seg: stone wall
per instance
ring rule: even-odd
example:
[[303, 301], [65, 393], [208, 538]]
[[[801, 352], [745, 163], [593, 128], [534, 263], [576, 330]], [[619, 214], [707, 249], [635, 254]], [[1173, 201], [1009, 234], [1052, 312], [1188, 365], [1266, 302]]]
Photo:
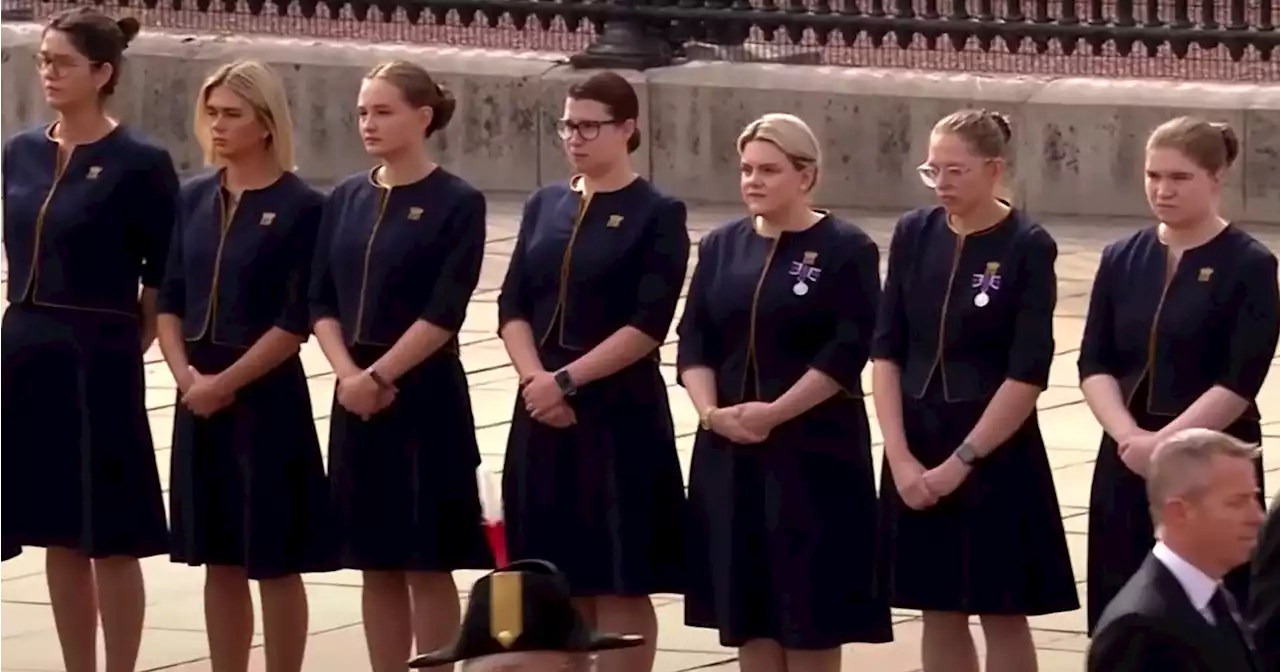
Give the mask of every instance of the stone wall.
[[[931, 198], [916, 176], [931, 126], [940, 116], [966, 105], [1005, 111], [1014, 123], [1013, 185], [1017, 202], [1043, 215], [1146, 216], [1141, 163], [1146, 134], [1158, 123], [1180, 113], [1197, 113], [1234, 125], [1245, 148], [1228, 181], [1223, 205], [1228, 216], [1244, 221], [1280, 223], [1280, 64], [1276, 84], [1259, 85], [1003, 76], [696, 61], [686, 65], [627, 74], [641, 95], [643, 144], [636, 165], [661, 188], [692, 203], [733, 203], [738, 197], [735, 138], [744, 125], [766, 111], [788, 111], [804, 117], [826, 144], [826, 163], [817, 200], [822, 205], [880, 210], [908, 209]], [[215, 65], [242, 56], [269, 61], [283, 74], [293, 105], [300, 175], [329, 184], [368, 165], [356, 130], [355, 101], [361, 75], [378, 62], [400, 57], [420, 62], [459, 98], [452, 125], [433, 141], [440, 161], [489, 192], [526, 192], [567, 175], [553, 126], [569, 84], [584, 74], [570, 70], [556, 55], [248, 37], [151, 33], [139, 37], [129, 51], [124, 77], [112, 104], [117, 114], [169, 148], [184, 173], [200, 170], [200, 156], [191, 131], [192, 106], [201, 81]], [[3, 135], [48, 119], [33, 62], [41, 33], [38, 25], [3, 25]]]

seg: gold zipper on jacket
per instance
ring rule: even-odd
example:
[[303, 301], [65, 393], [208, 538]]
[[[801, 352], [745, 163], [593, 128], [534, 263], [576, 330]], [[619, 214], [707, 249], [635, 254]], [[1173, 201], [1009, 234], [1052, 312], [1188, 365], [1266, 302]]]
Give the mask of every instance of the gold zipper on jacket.
[[[228, 205], [227, 201], [225, 184], [220, 184], [219, 190], [220, 229], [218, 245], [216, 250], [209, 292], [209, 298], [203, 325], [199, 333], [194, 337], [187, 340], [196, 341], [201, 339], [212, 329], [217, 330], [214, 325], [216, 318], [221, 263], [227, 237], [239, 205], [239, 198], [234, 204]], [[182, 235], [180, 231], [175, 234]]]
[[69, 165], [75, 150], [74, 145], [64, 158], [60, 148], [57, 152], [55, 160], [55, 168], [53, 180], [50, 189], [39, 210], [36, 218], [31, 265], [22, 295], [22, 300], [29, 299], [35, 303], [38, 286], [38, 272], [40, 256], [40, 248], [46, 215], [55, 192]]
[[[770, 239], [770, 246], [756, 284], [750, 307], [747, 355], [740, 387], [740, 398], [746, 398], [747, 370], [753, 371], [755, 399], [759, 399], [761, 385], [758, 359], [756, 353], [756, 324], [758, 316], [758, 303], [765, 279], [770, 268], [778, 247], [781, 234]], [[753, 226], [759, 231], [759, 218], [753, 221]]]

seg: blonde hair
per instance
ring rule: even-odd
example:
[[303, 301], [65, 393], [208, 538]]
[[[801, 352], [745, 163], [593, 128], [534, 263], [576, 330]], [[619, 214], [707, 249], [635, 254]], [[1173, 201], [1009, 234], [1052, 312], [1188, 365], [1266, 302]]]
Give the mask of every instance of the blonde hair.
[[[1012, 137], [1012, 125], [1008, 117], [1000, 112], [984, 109], [961, 109], [942, 118], [935, 125], [932, 131], [934, 135], [952, 135], [963, 141], [975, 155], [985, 159], [1000, 160], [1007, 160]], [[1014, 195], [1011, 189], [1005, 184], [998, 184], [996, 190], [996, 197], [1012, 204]]]
[[1214, 457], [1223, 457], [1233, 459], [1252, 460], [1257, 454], [1257, 447], [1218, 431], [1192, 428], [1179, 431], [1160, 443], [1151, 455], [1147, 479], [1147, 491], [1152, 517], [1156, 524], [1160, 524], [1162, 506], [1171, 498], [1195, 498], [1207, 487], [1208, 471]]
[[242, 59], [218, 67], [206, 79], [200, 90], [195, 111], [194, 130], [207, 164], [215, 166], [219, 163], [213, 150], [209, 117], [205, 106], [213, 89], [224, 87], [245, 101], [254, 112], [269, 134], [269, 146], [281, 170], [292, 171], [295, 167], [293, 128], [289, 104], [282, 81], [272, 68], [256, 60]]
[[1148, 138], [1147, 146], [1148, 150], [1159, 148], [1173, 149], [1180, 152], [1194, 163], [1210, 174], [1218, 175], [1229, 169], [1240, 153], [1240, 142], [1236, 133], [1228, 124], [1221, 122], [1210, 122], [1199, 117], [1183, 116], [1166, 121], [1154, 130]]
[[812, 130], [806, 122], [794, 115], [783, 113], [768, 113], [748, 124], [737, 139], [737, 149], [741, 155], [747, 144], [753, 141], [763, 141], [774, 145], [785, 155], [797, 170], [802, 170], [807, 167], [814, 167], [814, 179], [808, 190], [812, 191], [816, 187], [821, 169], [822, 157], [820, 144]]

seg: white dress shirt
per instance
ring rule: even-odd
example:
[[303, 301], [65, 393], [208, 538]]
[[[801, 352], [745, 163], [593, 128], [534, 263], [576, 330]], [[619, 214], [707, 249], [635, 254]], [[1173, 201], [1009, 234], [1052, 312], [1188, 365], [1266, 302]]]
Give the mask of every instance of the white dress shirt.
[[1174, 576], [1181, 585], [1193, 606], [1213, 625], [1216, 621], [1209, 606], [1210, 601], [1215, 593], [1219, 589], [1220, 583], [1212, 578], [1180, 556], [1162, 542], [1158, 542], [1151, 552]]

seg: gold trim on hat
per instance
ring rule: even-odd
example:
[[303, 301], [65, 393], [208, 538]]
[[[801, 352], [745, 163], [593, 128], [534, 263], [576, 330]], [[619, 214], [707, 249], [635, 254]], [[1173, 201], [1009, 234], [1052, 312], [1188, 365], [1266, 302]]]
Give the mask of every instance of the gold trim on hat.
[[505, 648], [509, 649], [523, 632], [523, 593], [522, 576], [520, 572], [497, 572], [490, 576], [490, 635]]

